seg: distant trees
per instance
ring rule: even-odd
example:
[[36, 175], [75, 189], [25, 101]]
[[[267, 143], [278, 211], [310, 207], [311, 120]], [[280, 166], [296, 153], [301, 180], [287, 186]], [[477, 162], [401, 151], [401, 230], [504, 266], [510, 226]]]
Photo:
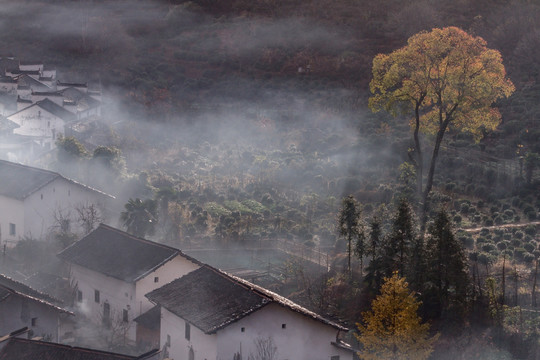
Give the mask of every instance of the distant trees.
[[[373, 95], [369, 100], [369, 106], [373, 111], [386, 110], [393, 114], [413, 114], [411, 125], [413, 129], [414, 149], [410, 159], [416, 167], [417, 191], [420, 201], [421, 228], [425, 226], [428, 197], [431, 191], [437, 158], [444, 135], [449, 129], [471, 133], [475, 139], [480, 139], [486, 130], [493, 130], [500, 122], [500, 112], [491, 106], [497, 99], [508, 96], [515, 90], [512, 82], [507, 78], [500, 53], [496, 50], [488, 49], [484, 40], [479, 37], [475, 37], [456, 27], [448, 27], [441, 29], [434, 29], [430, 32], [421, 32], [409, 38], [407, 45], [389, 54], [378, 54], [373, 61], [373, 78], [370, 84], [370, 88]], [[424, 159], [420, 136], [420, 131], [435, 137], [426, 183], [423, 187], [423, 175]]]
[[394, 271], [393, 276], [385, 278], [379, 294], [371, 303], [371, 310], [363, 313], [363, 323], [358, 325], [360, 334], [356, 335], [362, 347], [358, 354], [361, 359], [370, 360], [387, 359], [402, 360], [406, 359], [417, 360], [427, 359], [433, 350], [433, 345], [439, 335], [429, 336], [429, 324], [423, 323], [421, 318], [417, 314], [420, 303], [409, 289], [408, 283]]

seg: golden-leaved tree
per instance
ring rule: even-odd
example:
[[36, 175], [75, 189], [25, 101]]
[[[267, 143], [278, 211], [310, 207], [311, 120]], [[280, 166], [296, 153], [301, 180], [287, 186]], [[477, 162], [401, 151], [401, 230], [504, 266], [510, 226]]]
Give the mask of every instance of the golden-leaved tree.
[[[411, 160], [416, 167], [417, 191], [421, 205], [421, 213], [422, 229], [425, 225], [428, 196], [432, 188], [436, 162], [443, 137], [448, 130], [469, 132], [477, 141], [483, 136], [484, 132], [495, 129], [500, 122], [501, 116], [498, 110], [492, 106], [494, 102], [501, 98], [510, 96], [514, 90], [512, 82], [507, 78], [500, 51], [487, 48], [485, 40], [480, 37], [475, 37], [456, 27], [448, 27], [441, 29], [435, 28], [430, 32], [421, 32], [409, 38], [407, 45], [389, 54], [378, 54], [373, 61], [373, 78], [369, 85], [373, 95], [369, 100], [369, 106], [374, 111], [385, 110], [395, 115], [400, 113], [414, 116], [411, 121], [415, 146]], [[434, 143], [425, 186], [423, 186], [423, 172], [424, 160], [419, 132], [434, 136]]]
[[358, 354], [361, 360], [377, 360], [381, 359], [396, 360], [418, 360], [427, 359], [432, 351], [433, 345], [439, 334], [429, 337], [429, 323], [422, 323], [422, 319], [416, 314], [420, 303], [409, 289], [406, 280], [394, 272], [393, 276], [385, 279], [378, 296], [373, 300], [370, 311], [363, 313], [363, 324], [357, 324], [360, 333], [357, 337], [362, 346], [362, 350]]

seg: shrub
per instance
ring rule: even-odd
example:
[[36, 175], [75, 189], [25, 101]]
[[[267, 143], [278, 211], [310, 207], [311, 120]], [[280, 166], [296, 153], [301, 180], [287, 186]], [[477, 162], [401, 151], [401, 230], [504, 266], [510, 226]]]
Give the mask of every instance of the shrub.
[[511, 239], [511, 244], [516, 247], [520, 247], [522, 244], [521, 240], [517, 239], [513, 239], [512, 241]]
[[533, 236], [536, 235], [537, 230], [535, 225], [529, 225], [525, 227], [524, 232], [529, 235]]
[[535, 255], [531, 254], [532, 253], [528, 253], [523, 256], [523, 261], [528, 264], [532, 263], [535, 259], [536, 258]]
[[493, 220], [488, 218], [488, 219], [485, 220], [484, 225], [487, 226], [492, 226], [494, 225], [494, 221]]
[[530, 243], [527, 243], [523, 245], [523, 248], [529, 252], [530, 253], [531, 253], [535, 250], [536, 246], [534, 244]]
[[503, 240], [503, 242], [499, 242], [497, 245], [497, 248], [501, 251], [506, 250], [507, 248], [507, 242], [506, 244]]
[[525, 234], [521, 231], [517, 231], [514, 233], [514, 237], [518, 239], [523, 239], [524, 235]]
[[453, 219], [455, 223], [460, 224], [462, 221], [462, 217], [459, 215], [455, 215]]
[[485, 244], [481, 247], [482, 251], [489, 252], [490, 252], [496, 249], [495, 245], [494, 245], [490, 243], [486, 244]]

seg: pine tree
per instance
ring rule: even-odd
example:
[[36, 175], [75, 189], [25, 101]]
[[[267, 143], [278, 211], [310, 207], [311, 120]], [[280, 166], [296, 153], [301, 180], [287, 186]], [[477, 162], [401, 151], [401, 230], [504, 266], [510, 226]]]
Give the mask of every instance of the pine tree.
[[426, 294], [427, 298], [425, 302], [430, 308], [432, 314], [436, 317], [442, 316], [446, 317], [463, 315], [469, 301], [469, 291], [471, 286], [471, 282], [469, 277], [465, 253], [461, 244], [455, 237], [449, 217], [446, 211], [442, 210], [437, 213], [434, 221], [429, 227], [429, 233], [426, 245], [426, 252], [427, 270], [426, 272], [427, 282]]
[[427, 359], [432, 351], [433, 345], [439, 335], [429, 337], [429, 323], [421, 324], [422, 319], [417, 314], [420, 303], [409, 289], [405, 278], [400, 277], [396, 271], [393, 276], [385, 279], [378, 296], [372, 302], [370, 311], [363, 313], [364, 324], [357, 324], [360, 333], [357, 337], [362, 346], [362, 350], [358, 352], [360, 359], [369, 360], [377, 360], [381, 359], [400, 360], [412, 359], [417, 360]]
[[416, 235], [412, 211], [408, 203], [404, 198], [399, 201], [397, 212], [392, 224], [391, 232], [386, 240], [383, 251], [382, 260], [383, 266], [386, 270], [385, 276], [389, 276], [396, 270], [402, 275], [406, 274], [409, 269], [409, 261]]
[[[354, 245], [354, 250], [358, 257], [362, 260], [364, 253], [364, 243], [363, 228], [360, 220], [361, 214], [360, 206], [351, 194], [350, 195], [342, 200], [342, 208], [339, 214], [338, 223], [338, 227], [339, 235], [345, 237], [347, 240], [348, 266], [348, 274], [351, 274], [351, 257]], [[356, 245], [352, 243], [356, 241]]]

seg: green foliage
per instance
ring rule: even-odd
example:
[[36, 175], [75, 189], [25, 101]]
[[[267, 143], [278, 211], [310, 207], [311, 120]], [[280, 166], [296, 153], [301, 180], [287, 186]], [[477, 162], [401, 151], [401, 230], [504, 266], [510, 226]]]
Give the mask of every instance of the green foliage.
[[157, 222], [157, 201], [150, 199], [142, 200], [138, 198], [134, 199], [130, 199], [124, 206], [125, 210], [121, 214], [120, 218], [127, 232], [139, 237], [144, 237], [147, 235], [153, 235]]
[[347, 269], [349, 274], [351, 273], [351, 257], [353, 249], [361, 261], [365, 252], [365, 246], [364, 242], [365, 238], [363, 226], [361, 222], [361, 210], [360, 206], [353, 196], [351, 195], [342, 199], [342, 207], [338, 215], [338, 232], [340, 236], [344, 237], [347, 241], [348, 267]]

